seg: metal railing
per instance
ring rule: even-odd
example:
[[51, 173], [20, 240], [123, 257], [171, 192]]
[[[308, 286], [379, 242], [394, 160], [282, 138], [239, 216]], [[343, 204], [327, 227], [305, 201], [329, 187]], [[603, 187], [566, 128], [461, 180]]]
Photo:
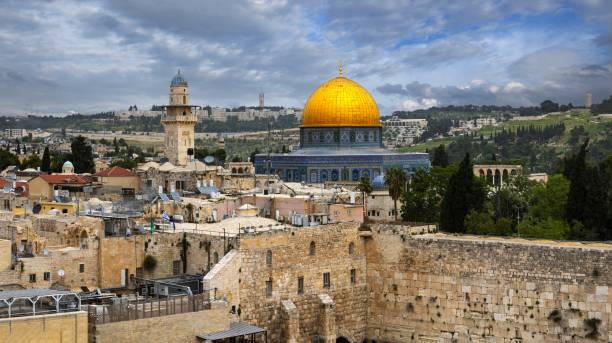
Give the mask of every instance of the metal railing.
[[145, 300], [145, 299], [134, 300], [126, 302], [108, 305], [91, 305], [87, 307], [88, 317], [88, 321], [90, 325], [97, 325], [125, 321], [166, 316], [184, 313], [195, 312], [210, 309], [210, 303], [208, 298], [203, 294], [189, 296], [179, 296]]

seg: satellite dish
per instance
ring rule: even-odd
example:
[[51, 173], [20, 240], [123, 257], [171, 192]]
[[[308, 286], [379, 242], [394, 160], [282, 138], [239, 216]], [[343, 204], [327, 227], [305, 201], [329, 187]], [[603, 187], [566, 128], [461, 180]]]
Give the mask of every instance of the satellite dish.
[[63, 269], [59, 269], [61, 270], [58, 270], [58, 274], [60, 277], [64, 277], [65, 273]]
[[215, 158], [213, 156], [209, 155], [204, 158], [204, 162], [207, 164], [210, 164], [214, 162]]

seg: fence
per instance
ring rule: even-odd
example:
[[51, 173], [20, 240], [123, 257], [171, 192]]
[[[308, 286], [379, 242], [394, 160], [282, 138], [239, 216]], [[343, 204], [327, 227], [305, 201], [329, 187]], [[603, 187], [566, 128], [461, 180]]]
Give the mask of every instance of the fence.
[[142, 300], [138, 300], [108, 305], [90, 305], [87, 310], [88, 314], [88, 320], [90, 327], [96, 325], [124, 321], [166, 316], [183, 313], [194, 312], [210, 309], [210, 303], [208, 298], [203, 294], [197, 294], [199, 295], [170, 297], [161, 299]]

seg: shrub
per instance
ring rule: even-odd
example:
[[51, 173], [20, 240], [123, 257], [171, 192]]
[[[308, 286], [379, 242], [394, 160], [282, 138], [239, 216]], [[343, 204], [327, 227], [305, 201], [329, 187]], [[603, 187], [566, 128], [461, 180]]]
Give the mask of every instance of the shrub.
[[556, 323], [560, 322], [562, 320], [562, 316], [560, 311], [556, 309], [552, 311], [551, 311], [548, 317], [548, 319], [553, 321]]
[[601, 323], [601, 320], [597, 318], [590, 318], [584, 320], [584, 324], [586, 328], [587, 331], [589, 331], [585, 336], [586, 338], [593, 339], [597, 338], [600, 334], [598, 330]]
[[157, 260], [154, 256], [150, 255], [146, 255], [143, 262], [143, 266], [145, 270], [150, 272], [154, 270], [155, 269], [157, 264]]

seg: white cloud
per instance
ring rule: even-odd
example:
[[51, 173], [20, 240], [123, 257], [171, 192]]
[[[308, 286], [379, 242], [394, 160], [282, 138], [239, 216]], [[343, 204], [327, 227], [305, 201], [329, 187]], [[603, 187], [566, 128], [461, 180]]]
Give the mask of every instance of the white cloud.
[[427, 109], [429, 108], [438, 106], [438, 102], [436, 99], [432, 98], [423, 98], [419, 99], [409, 99], [405, 100], [402, 104], [404, 109], [408, 111], [412, 111], [420, 109]]

